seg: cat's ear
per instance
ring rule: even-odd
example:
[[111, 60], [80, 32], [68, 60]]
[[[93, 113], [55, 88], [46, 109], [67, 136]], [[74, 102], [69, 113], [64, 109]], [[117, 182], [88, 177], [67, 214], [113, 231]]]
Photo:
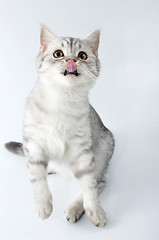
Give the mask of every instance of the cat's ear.
[[98, 55], [98, 51], [100, 36], [100, 30], [97, 30], [92, 33], [87, 37], [85, 39], [89, 44], [91, 46], [93, 54]]
[[52, 32], [51, 32], [49, 28], [44, 25], [41, 26], [40, 42], [40, 47], [41, 45], [40, 49], [43, 53], [47, 48], [50, 43], [53, 42], [56, 37], [56, 35]]

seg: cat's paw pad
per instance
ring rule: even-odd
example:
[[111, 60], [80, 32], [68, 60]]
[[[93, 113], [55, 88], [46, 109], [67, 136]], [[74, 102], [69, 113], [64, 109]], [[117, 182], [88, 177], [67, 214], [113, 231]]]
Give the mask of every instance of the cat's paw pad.
[[36, 203], [36, 212], [39, 218], [43, 220], [47, 218], [51, 215], [53, 207], [52, 208], [52, 203], [51, 199], [46, 202]]
[[98, 206], [97, 208], [93, 209], [91, 209], [87, 208], [86, 211], [87, 215], [93, 224], [98, 227], [102, 227], [107, 223], [107, 219], [106, 214], [102, 207]]
[[78, 203], [73, 203], [75, 204], [70, 204], [65, 212], [65, 216], [68, 221], [71, 222], [75, 222], [81, 218], [84, 213], [84, 209], [82, 204]]

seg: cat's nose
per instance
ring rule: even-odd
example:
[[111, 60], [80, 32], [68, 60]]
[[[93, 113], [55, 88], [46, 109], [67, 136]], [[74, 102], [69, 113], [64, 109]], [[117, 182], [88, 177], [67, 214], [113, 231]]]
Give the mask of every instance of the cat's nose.
[[73, 60], [74, 62], [78, 61], [75, 59], [66, 59], [66, 62], [70, 60]]

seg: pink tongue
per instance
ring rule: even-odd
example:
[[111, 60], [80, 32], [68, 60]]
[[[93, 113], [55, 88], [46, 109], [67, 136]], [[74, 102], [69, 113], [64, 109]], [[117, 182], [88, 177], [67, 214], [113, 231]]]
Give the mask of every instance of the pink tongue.
[[77, 70], [76, 65], [74, 61], [75, 60], [68, 60], [66, 65], [66, 69], [68, 73], [75, 72]]

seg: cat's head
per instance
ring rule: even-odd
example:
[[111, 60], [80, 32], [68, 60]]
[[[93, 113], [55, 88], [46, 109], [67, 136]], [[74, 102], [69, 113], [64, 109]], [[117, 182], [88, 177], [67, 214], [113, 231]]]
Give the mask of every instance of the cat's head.
[[53, 84], [55, 83], [59, 85], [70, 87], [81, 85], [85, 85], [89, 88], [92, 86], [96, 78], [98, 77], [100, 69], [100, 65], [98, 57], [98, 50], [100, 33], [98, 30], [94, 32], [84, 39], [73, 38], [67, 37], [59, 37], [50, 31], [46, 26], [42, 26], [41, 30], [41, 34], [40, 43], [41, 43], [40, 52], [37, 59], [38, 70], [41, 75], [47, 75], [47, 76]]

